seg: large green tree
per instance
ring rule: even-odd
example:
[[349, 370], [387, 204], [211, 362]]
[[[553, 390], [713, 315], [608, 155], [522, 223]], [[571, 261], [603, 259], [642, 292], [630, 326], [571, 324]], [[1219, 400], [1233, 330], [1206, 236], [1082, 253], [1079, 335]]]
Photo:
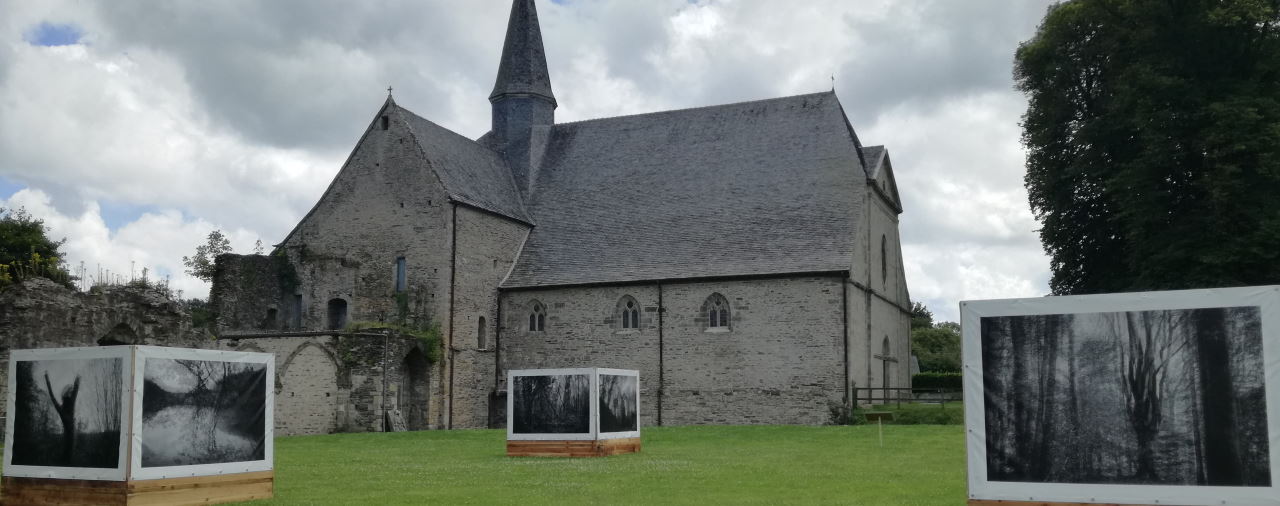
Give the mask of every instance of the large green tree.
[[929, 327], [913, 328], [911, 332], [913, 354], [917, 355], [921, 372], [943, 372], [960, 373], [962, 363], [960, 326], [952, 322], [941, 322]]
[[1069, 0], [1052, 6], [1035, 36], [1018, 48], [1014, 72], [1017, 85], [1029, 98], [1022, 139], [1028, 150], [1026, 181], [1031, 207], [1041, 224], [1041, 240], [1052, 262], [1051, 290], [1057, 294], [1280, 283], [1280, 0]]

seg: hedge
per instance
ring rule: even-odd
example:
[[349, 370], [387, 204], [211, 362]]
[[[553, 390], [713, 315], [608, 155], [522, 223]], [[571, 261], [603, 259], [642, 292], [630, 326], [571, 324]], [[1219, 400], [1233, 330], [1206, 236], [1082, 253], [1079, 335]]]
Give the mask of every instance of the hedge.
[[912, 388], [931, 388], [962, 389], [962, 373], [946, 373], [926, 372], [913, 375]]

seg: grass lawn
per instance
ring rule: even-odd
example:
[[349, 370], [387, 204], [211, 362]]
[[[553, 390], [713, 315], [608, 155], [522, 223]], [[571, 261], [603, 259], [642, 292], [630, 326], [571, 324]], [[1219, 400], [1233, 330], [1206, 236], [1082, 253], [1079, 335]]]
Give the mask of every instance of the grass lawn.
[[276, 439], [276, 499], [251, 504], [309, 505], [346, 504], [768, 504], [963, 505], [965, 501], [963, 426], [885, 426], [883, 449], [875, 425], [849, 427], [689, 427], [644, 429], [644, 448], [641, 454], [589, 459], [505, 458], [505, 431], [444, 431], [385, 434], [346, 434]]

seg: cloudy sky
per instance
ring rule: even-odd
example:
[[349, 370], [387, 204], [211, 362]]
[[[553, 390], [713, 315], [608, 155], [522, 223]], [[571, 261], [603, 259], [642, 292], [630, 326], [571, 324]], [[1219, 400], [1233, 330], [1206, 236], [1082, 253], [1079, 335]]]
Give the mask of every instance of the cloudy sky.
[[[0, 206], [21, 207], [46, 220], [55, 237], [66, 237], [65, 251], [72, 268], [125, 274], [145, 267], [189, 296], [205, 296], [209, 287], [183, 274], [182, 262], [213, 228], [226, 231], [239, 253], [278, 242], [318, 199], [393, 85], [397, 103], [473, 139], [488, 130], [488, 104], [511, 0], [171, 0], [0, 0]], [[912, 299], [926, 303], [941, 319], [955, 320], [959, 300], [1035, 296], [1047, 293], [1048, 268], [1026, 200], [1018, 122], [1026, 101], [1012, 88], [1011, 63], [1016, 45], [1031, 36], [1051, 0], [540, 0], [538, 4], [559, 111], [556, 119], [567, 121], [827, 91], [833, 84], [864, 144], [886, 144], [893, 158], [906, 212], [902, 217], [905, 262]]]

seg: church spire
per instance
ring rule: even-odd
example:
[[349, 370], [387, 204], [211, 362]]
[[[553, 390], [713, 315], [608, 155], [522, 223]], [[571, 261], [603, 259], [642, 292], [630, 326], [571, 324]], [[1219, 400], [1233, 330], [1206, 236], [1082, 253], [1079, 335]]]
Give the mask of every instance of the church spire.
[[495, 86], [489, 100], [495, 104], [503, 99], [512, 97], [529, 96], [549, 101], [553, 109], [557, 105], [552, 91], [543, 42], [534, 0], [514, 0], [510, 16], [506, 37]]
[[527, 197], [532, 194], [543, 154], [549, 140], [557, 103], [552, 92], [543, 43], [534, 0], [514, 0], [495, 87], [490, 99], [492, 106], [492, 127], [487, 143], [503, 154], [521, 193]]

